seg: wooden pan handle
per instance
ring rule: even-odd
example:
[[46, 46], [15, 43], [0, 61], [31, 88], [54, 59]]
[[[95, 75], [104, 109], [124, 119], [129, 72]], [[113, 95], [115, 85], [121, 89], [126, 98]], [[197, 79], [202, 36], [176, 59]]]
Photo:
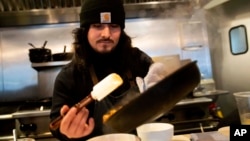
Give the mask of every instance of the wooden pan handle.
[[[76, 107], [78, 111], [82, 109], [82, 108], [86, 106], [93, 101], [95, 100], [90, 96], [92, 95], [88, 95], [88, 96], [81, 100], [81, 101], [74, 105], [74, 107]], [[51, 130], [57, 130], [59, 127], [63, 118], [63, 116], [60, 116], [58, 117], [51, 122], [49, 127], [50, 127]]]

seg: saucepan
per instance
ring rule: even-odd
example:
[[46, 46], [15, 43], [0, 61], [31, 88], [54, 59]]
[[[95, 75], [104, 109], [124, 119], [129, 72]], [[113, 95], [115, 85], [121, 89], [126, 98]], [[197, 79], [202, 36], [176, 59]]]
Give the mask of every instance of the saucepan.
[[71, 60], [73, 56], [73, 53], [71, 52], [66, 52], [66, 46], [64, 46], [64, 49], [62, 53], [58, 53], [52, 54], [52, 57], [53, 61], [62, 61]]
[[42, 47], [38, 48], [33, 45], [32, 43], [28, 43], [28, 44], [33, 47], [30, 49], [29, 50], [29, 57], [30, 61], [35, 63], [46, 62], [51, 61], [51, 49], [45, 48], [45, 47], [47, 43], [47, 41], [45, 41]]
[[135, 129], [139, 126], [145, 123], [154, 121], [170, 111], [178, 102], [184, 98], [199, 84], [200, 80], [200, 73], [196, 63], [196, 61], [190, 62], [182, 66], [175, 71], [168, 75], [163, 79], [127, 103], [123, 105], [116, 106], [104, 115], [104, 124], [108, 127], [115, 132], [129, 132]]

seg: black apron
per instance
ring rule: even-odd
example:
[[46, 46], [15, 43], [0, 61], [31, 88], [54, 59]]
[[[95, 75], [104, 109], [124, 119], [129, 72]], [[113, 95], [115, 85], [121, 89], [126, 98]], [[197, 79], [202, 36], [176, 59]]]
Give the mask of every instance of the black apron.
[[[122, 95], [116, 96], [109, 95], [102, 100], [100, 101], [95, 101], [94, 115], [93, 116], [95, 120], [95, 128], [93, 132], [96, 135], [100, 135], [112, 133], [116, 133], [113, 130], [103, 124], [103, 115], [107, 113], [108, 111], [116, 106], [123, 105], [128, 102], [132, 99], [140, 94], [139, 90], [134, 80], [130, 79], [132, 78], [131, 72], [129, 70], [126, 74], [130, 81], [130, 88], [126, 91], [121, 94]], [[94, 84], [94, 85], [98, 83], [98, 80], [93, 68], [91, 70], [90, 68], [91, 77]], [[135, 131], [130, 132], [135, 134]]]

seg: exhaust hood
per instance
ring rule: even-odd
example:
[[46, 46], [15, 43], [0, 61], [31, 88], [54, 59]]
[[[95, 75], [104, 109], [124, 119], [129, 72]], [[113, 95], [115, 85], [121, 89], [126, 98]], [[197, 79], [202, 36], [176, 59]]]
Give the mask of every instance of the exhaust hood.
[[[79, 22], [79, 14], [81, 9], [81, 5], [83, 0], [0, 0], [0, 27], [19, 26], [29, 25], [48, 24], [60, 23]], [[124, 4], [126, 13], [126, 18], [151, 17], [155, 17], [157, 14], [162, 13], [167, 10], [168, 12], [176, 8], [176, 7], [180, 8], [181, 6], [190, 8], [194, 1], [198, 0], [124, 0]], [[183, 13], [184, 16], [188, 15], [191, 10], [186, 8], [186, 12]]]
[[[62, 23], [79, 22], [79, 15], [81, 8], [82, 2], [85, 0], [0, 0], [0, 27], [25, 26], [30, 25], [53, 24]], [[206, 10], [224, 3], [230, 0], [123, 0], [126, 13], [126, 18], [136, 18], [155, 17], [159, 17], [163, 16], [168, 18], [169, 17], [173, 17], [177, 15], [186, 18], [188, 18], [192, 16], [196, 8], [202, 8]]]

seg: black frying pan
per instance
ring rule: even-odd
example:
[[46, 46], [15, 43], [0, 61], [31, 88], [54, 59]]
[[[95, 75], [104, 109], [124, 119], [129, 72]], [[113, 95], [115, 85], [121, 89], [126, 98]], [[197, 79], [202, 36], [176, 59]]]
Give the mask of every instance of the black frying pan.
[[195, 61], [187, 64], [181, 67], [177, 70], [171, 74], [167, 76], [162, 80], [152, 87], [148, 89], [139, 96], [133, 99], [133, 100], [126, 104], [107, 119], [104, 123], [110, 128], [116, 132], [129, 132], [133, 130], [138, 126], [144, 123], [153, 121], [170, 111], [176, 104], [191, 92], [192, 92], [195, 87], [199, 84], [200, 80], [200, 73]]

